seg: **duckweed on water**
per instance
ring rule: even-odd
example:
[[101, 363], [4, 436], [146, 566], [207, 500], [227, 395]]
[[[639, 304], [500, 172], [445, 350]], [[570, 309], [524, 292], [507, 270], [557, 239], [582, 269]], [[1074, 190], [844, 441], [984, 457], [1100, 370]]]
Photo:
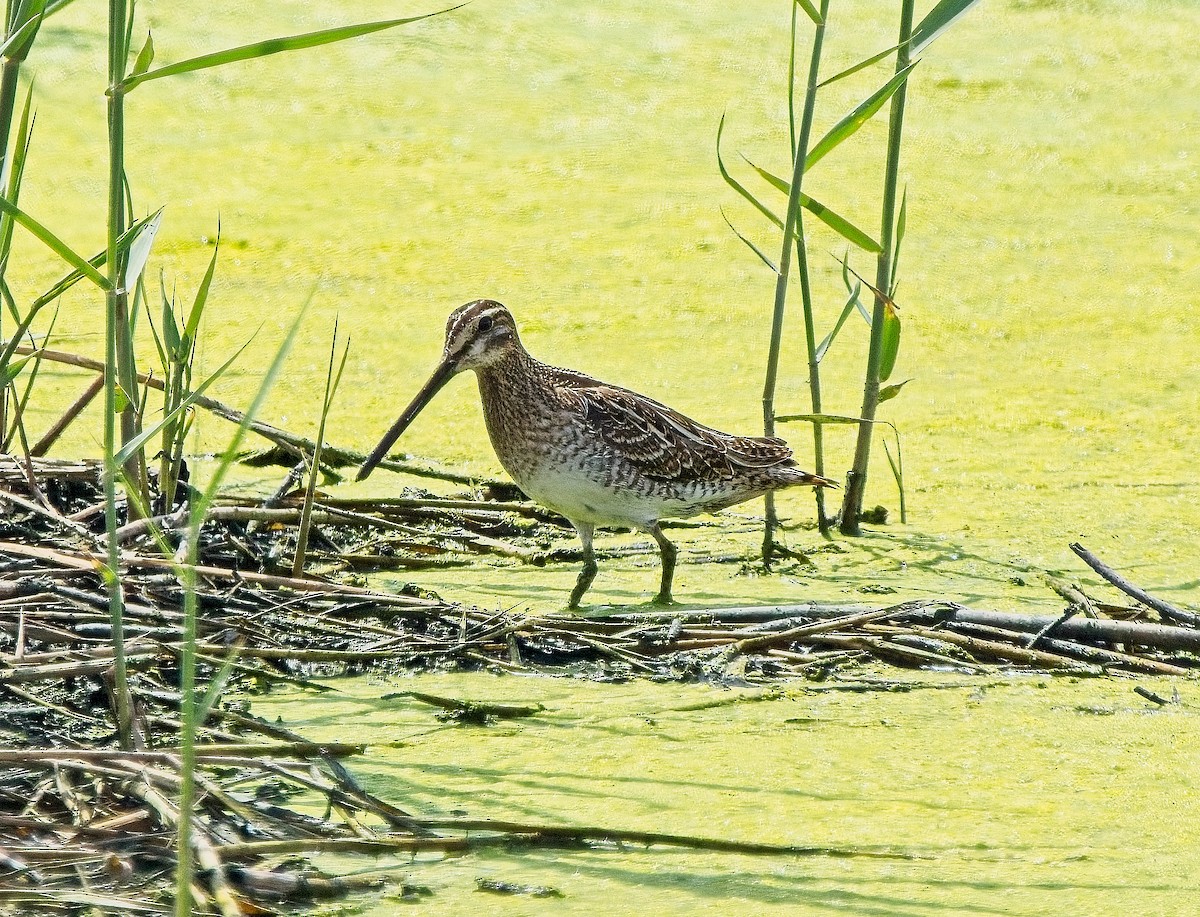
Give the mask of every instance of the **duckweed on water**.
[[[260, 349], [214, 395], [244, 404], [294, 308], [317, 282], [313, 322], [266, 419], [311, 435], [334, 312], [356, 342], [329, 438], [365, 449], [435, 362], [447, 308], [486, 294], [512, 306], [535, 354], [641, 390], [724, 430], [756, 430], [771, 280], [726, 230], [717, 205], [738, 206], [716, 173], [712, 139], [722, 109], [746, 153], [778, 172], [786, 21], [778, 3], [473, 4], [414, 33], [361, 42], [308, 57], [144, 88], [129, 113], [135, 199], [143, 206], [169, 205], [156, 253], [185, 290], [203, 274], [218, 211], [229, 252], [214, 285], [202, 361], [215, 368], [264, 321]], [[1062, 606], [1039, 582], [1042, 570], [1082, 573], [1066, 544], [1078, 539], [1174, 602], [1196, 605], [1200, 485], [1193, 466], [1200, 365], [1194, 358], [1200, 253], [1195, 197], [1200, 73], [1192, 63], [1200, 11], [1188, 3], [1062, 4], [984, 3], [930, 50], [913, 85], [904, 171], [910, 188], [902, 300], [907, 334], [897, 378], [914, 378], [886, 412], [902, 429], [911, 523], [826, 547], [807, 528], [808, 496], [784, 500], [789, 543], [812, 558], [770, 578], [695, 560], [706, 553], [746, 554], [758, 537], [753, 519], [682, 532], [678, 595], [689, 602], [733, 604], [855, 597], [871, 587], [1029, 611]], [[475, 675], [336, 682], [337, 695], [255, 698], [254, 709], [320, 738], [370, 737], [378, 746], [363, 775], [381, 795], [423, 808], [784, 842], [899, 848], [929, 859], [788, 861], [675, 851], [490, 854], [409, 867], [422, 913], [1183, 914], [1192, 911], [1196, 703], [1191, 682], [1137, 681], [1181, 702], [1159, 709], [1132, 694], [1132, 681], [1026, 679], [893, 694], [789, 691], [762, 702], [694, 708], [734, 694], [700, 686], [602, 685]], [[81, 83], [99, 84], [100, 30], [82, 3], [47, 22], [37, 80], [38, 128], [22, 203], [82, 249], [98, 249], [103, 107], [69, 108]], [[164, 57], [325, 24], [307, 4], [149, 6]], [[576, 571], [506, 564], [407, 577], [450, 597], [494, 605], [559, 608]], [[450, 387], [406, 439], [405, 448], [480, 474], [497, 472], [469, 384]], [[865, 225], [873, 218], [877, 168], [870, 124], [863, 144], [812, 175], [811, 191]], [[378, 697], [408, 688], [473, 699], [545, 704], [541, 716], [480, 730], [437, 724], [428, 708]], [[830, 34], [831, 69], [891, 43], [891, 14], [865, 1], [848, 5], [855, 38]], [[846, 332], [824, 371], [829, 411], [855, 413], [862, 341]], [[595, 600], [624, 604], [650, 596], [657, 574], [638, 557], [603, 564]], [[97, 353], [96, 302], [79, 291], [64, 301], [58, 344]], [[19, 239], [9, 280], [40, 292], [59, 270], [32, 241]], [[818, 298], [832, 311], [842, 296], [830, 242], [816, 239], [811, 257]], [[499, 898], [474, 891], [477, 878], [560, 889], [563, 899]], [[803, 405], [803, 366], [786, 353], [779, 400]], [[94, 453], [98, 419], [83, 417], [63, 453]], [[843, 80], [818, 116], [833, 119], [862, 93]], [[882, 454], [868, 501], [894, 503]], [[201, 417], [204, 447], [222, 444], [228, 430]], [[830, 435], [831, 469], [848, 464], [849, 443]], [[354, 15], [391, 15], [391, 3], [363, 0]], [[79, 379], [57, 376], [64, 398], [76, 395]], [[372, 914], [407, 906], [382, 897]]]

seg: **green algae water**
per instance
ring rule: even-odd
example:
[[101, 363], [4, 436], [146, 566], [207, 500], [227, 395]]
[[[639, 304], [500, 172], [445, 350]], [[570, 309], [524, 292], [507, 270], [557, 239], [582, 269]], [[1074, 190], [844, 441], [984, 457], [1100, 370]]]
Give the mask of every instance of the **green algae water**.
[[[726, 228], [719, 208], [769, 252], [775, 238], [718, 177], [714, 149], [717, 120], [728, 110], [725, 152], [785, 173], [788, 3], [477, 2], [450, 15], [348, 44], [144, 85], [128, 97], [129, 173], [138, 213], [168, 206], [152, 263], [187, 300], [207, 267], [219, 214], [223, 247], [199, 355], [210, 371], [254, 335], [253, 346], [211, 394], [244, 406], [297, 307], [315, 290], [310, 318], [264, 420], [313, 436], [334, 316], [353, 342], [329, 432], [331, 442], [368, 450], [435, 364], [447, 313], [482, 295], [507, 303], [535, 355], [647, 393], [706, 423], [736, 432], [756, 432], [774, 279]], [[896, 491], [879, 446], [866, 500], [890, 507], [891, 521], [858, 540], [823, 543], [811, 529], [811, 497], [798, 491], [781, 498], [789, 545], [808, 557], [765, 577], [743, 563], [759, 540], [755, 503], [701, 527], [672, 531], [682, 547], [675, 594], [688, 605], [951, 598], [981, 607], [1047, 612], [1062, 604], [1040, 581], [1047, 570], [1096, 586], [1066, 547], [1076, 539], [1168, 600], [1200, 605], [1195, 417], [1200, 416], [1200, 221], [1197, 213], [1200, 8], [1188, 2], [1064, 3], [994, 0], [973, 10], [926, 51], [911, 83], [902, 175], [908, 186], [908, 226], [897, 291], [905, 329], [895, 380], [913, 380], [880, 414], [901, 429], [910, 520], [898, 525]], [[765, 697], [743, 689], [462, 675], [336, 681], [334, 695], [277, 693], [252, 699], [254, 710], [317, 738], [368, 741], [374, 750], [354, 768], [375, 793], [420, 810], [909, 854], [914, 859], [762, 858], [677, 850], [491, 852], [437, 861], [327, 859], [328, 868], [394, 870], [434, 892], [411, 905], [387, 894], [350, 906], [374, 914], [1194, 914], [1197, 692], [1193, 681], [923, 678], [912, 692], [853, 694], [797, 685]], [[38, 118], [21, 205], [87, 254], [104, 246], [103, 16], [79, 2], [47, 20], [30, 61]], [[266, 37], [403, 14], [391, 2], [179, 5], [139, 3], [162, 63]], [[482, 562], [464, 570], [379, 578], [489, 607], [559, 610], [577, 573], [573, 566]], [[448, 386], [400, 445], [466, 473], [498, 474], [469, 379]], [[879, 117], [810, 173], [806, 190], [867, 229], [876, 224], [885, 120]], [[826, 44], [830, 74], [895, 41], [891, 5], [837, 2]], [[429, 708], [379, 695], [409, 689], [481, 700], [540, 702], [548, 709], [534, 719], [478, 730], [437, 724]], [[645, 552], [603, 560], [590, 600], [611, 606], [645, 602], [657, 588], [657, 557], [644, 537], [602, 535], [598, 549], [644, 545]], [[854, 317], [823, 364], [827, 411], [857, 414], [866, 328]], [[101, 299], [78, 287], [64, 299], [51, 347], [102, 353]], [[821, 323], [828, 329], [845, 301], [836, 260], [843, 244], [815, 226], [809, 254]], [[22, 303], [63, 273], [41, 246], [20, 234], [7, 278]], [[787, 326], [778, 405], [788, 413], [808, 410], [799, 310]], [[817, 137], [887, 77], [882, 67], [822, 90]], [[29, 425], [44, 428], [87, 380], [48, 368]], [[500, 898], [474, 891], [476, 878], [555, 886], [563, 899]], [[99, 416], [85, 413], [58, 448], [64, 455], [98, 454]], [[849, 466], [852, 435], [838, 427], [826, 433], [830, 474]], [[339, 493], [389, 494], [415, 482], [379, 473]], [[230, 428], [201, 415], [197, 450], [219, 450]], [[1137, 683], [1182, 701], [1156, 710], [1131, 692]], [[243, 474], [246, 489], [273, 491], [283, 470]], [[806, 465], [809, 431], [796, 425], [783, 430]]]
[[[282, 718], [314, 739], [372, 741], [375, 747], [353, 767], [368, 790], [428, 813], [680, 833], [752, 842], [828, 846], [912, 858], [766, 857], [667, 849], [497, 851], [434, 862], [382, 857], [367, 864], [434, 892], [412, 908], [426, 914], [606, 914], [923, 915], [1190, 914], [1195, 904], [1194, 852], [1200, 840], [1194, 818], [1198, 715], [1195, 684], [1161, 679], [1137, 680], [1169, 698], [1177, 686], [1184, 702], [1159, 709], [1134, 694], [1132, 680], [923, 677], [907, 692], [852, 693], [826, 685], [794, 685], [772, 691], [640, 682], [616, 684], [482, 674], [338, 680], [334, 695], [278, 694], [253, 702], [256, 714]], [[479, 701], [545, 705], [537, 716], [485, 728], [439, 724], [435, 709], [408, 698], [381, 700], [381, 694], [414, 690]], [[474, 890], [476, 878], [557, 888], [562, 899], [502, 898]], [[364, 914], [385, 915], [407, 906], [386, 894], [361, 907]], [[363, 870], [362, 859], [321, 860], [331, 868]]]
[[[715, 163], [715, 126], [726, 111], [725, 155], [737, 169], [739, 151], [775, 173], [787, 172], [787, 3], [518, 2], [473, 4], [452, 14], [341, 45], [145, 84], [128, 96], [129, 172], [138, 212], [167, 206], [152, 265], [187, 300], [206, 269], [219, 216], [223, 249], [200, 346], [201, 368], [212, 369], [253, 336], [253, 346], [211, 394], [244, 406], [297, 308], [313, 293], [311, 316], [263, 419], [313, 436], [334, 315], [353, 347], [328, 434], [335, 443], [369, 450], [436, 363], [448, 312], [481, 295], [507, 303], [535, 355], [641, 391], [721, 430], [757, 432], [774, 276], [727, 230], [720, 209], [769, 252], [777, 244], [760, 217], [721, 182]], [[698, 602], [840, 598], [867, 585], [1021, 607], [1058, 601], [1036, 582], [1040, 570], [1085, 573], [1066, 545], [1077, 539], [1169, 600], [1196, 604], [1200, 484], [1194, 461], [1200, 386], [1195, 303], [1200, 299], [1200, 232], [1197, 211], [1200, 73], [1191, 63], [1200, 10], [1192, 3], [993, 3], [977, 6], [925, 52], [911, 83], [902, 173], [909, 195], [898, 295], [905, 329], [894, 380], [912, 380], [881, 415], [902, 430], [910, 525], [898, 526], [896, 488], [879, 444], [866, 501], [889, 506], [891, 523], [861, 542], [840, 543], [791, 578], [756, 582], [728, 568], [681, 567], [679, 599]], [[81, 251], [101, 249], [104, 194], [103, 23], [85, 3], [52, 16], [30, 62], [38, 120], [21, 202]], [[394, 4], [375, 0], [320, 8], [293, 0], [271, 4], [140, 5], [162, 63], [274, 35], [396, 14]], [[398, 445], [467, 473], [498, 474], [470, 378], [451, 383]], [[811, 193], [863, 227], [876, 225], [886, 119], [876, 117], [805, 179]], [[506, 567], [467, 575], [423, 574], [412, 579], [450, 597], [552, 606], [575, 573]], [[835, 3], [825, 50], [831, 74], [893, 43], [894, 17], [884, 3]], [[866, 326], [854, 317], [823, 362], [827, 412], [854, 415], [859, 410]], [[846, 299], [836, 259], [844, 244], [810, 220], [817, 320], [829, 329]], [[102, 354], [99, 299], [79, 286], [64, 300], [52, 345]], [[42, 246], [21, 232], [8, 277], [19, 302], [35, 296], [62, 272]], [[778, 409], [809, 410], [799, 309], [786, 326]], [[592, 594], [597, 603], [640, 601], [653, 595], [654, 572], [605, 562]], [[816, 137], [887, 77], [885, 64], [821, 91]], [[47, 425], [87, 380], [48, 371], [29, 425]], [[795, 550], [818, 548], [807, 491], [781, 497]], [[100, 418], [87, 414], [70, 430], [62, 454], [96, 454]], [[852, 459], [852, 427], [828, 428], [829, 473], [838, 478]], [[225, 421], [200, 416], [198, 449], [219, 449], [231, 431]], [[381, 474], [347, 493], [384, 494], [418, 482]], [[811, 462], [808, 428], [783, 427], [802, 464]], [[273, 491], [282, 471], [248, 482]], [[753, 548], [752, 524], [732, 553]]]

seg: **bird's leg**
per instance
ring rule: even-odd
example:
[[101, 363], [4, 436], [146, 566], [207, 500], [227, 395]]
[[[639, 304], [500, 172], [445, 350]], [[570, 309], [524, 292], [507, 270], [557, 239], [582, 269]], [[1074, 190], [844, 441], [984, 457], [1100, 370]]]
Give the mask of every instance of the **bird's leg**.
[[657, 522], [645, 530], [654, 537], [660, 548], [662, 563], [662, 576], [659, 594], [653, 600], [655, 604], [664, 605], [674, 604], [671, 592], [672, 581], [677, 555], [677, 548], [666, 538]]
[[583, 566], [569, 600], [568, 609], [577, 609], [581, 599], [590, 586], [596, 575], [598, 570], [593, 548], [593, 539], [594, 525], [590, 523], [574, 523], [582, 544], [584, 560]]

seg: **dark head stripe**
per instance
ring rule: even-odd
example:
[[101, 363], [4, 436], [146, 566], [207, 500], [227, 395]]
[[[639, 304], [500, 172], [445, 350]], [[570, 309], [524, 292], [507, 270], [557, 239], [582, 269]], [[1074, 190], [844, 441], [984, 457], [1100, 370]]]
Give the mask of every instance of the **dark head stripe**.
[[466, 304], [451, 314], [448, 320], [446, 330], [446, 344], [456, 339], [464, 331], [485, 314], [492, 314], [494, 318], [508, 314], [506, 307], [497, 301], [486, 299], [481, 299]]

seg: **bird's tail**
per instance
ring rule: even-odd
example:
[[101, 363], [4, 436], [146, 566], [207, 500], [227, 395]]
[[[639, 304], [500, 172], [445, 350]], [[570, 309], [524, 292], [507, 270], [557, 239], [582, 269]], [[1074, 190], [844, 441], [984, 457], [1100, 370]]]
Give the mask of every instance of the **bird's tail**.
[[798, 468], [790, 468], [786, 470], [788, 474], [787, 486], [812, 486], [818, 488], [830, 488], [837, 489], [840, 485], [832, 479], [804, 471]]

